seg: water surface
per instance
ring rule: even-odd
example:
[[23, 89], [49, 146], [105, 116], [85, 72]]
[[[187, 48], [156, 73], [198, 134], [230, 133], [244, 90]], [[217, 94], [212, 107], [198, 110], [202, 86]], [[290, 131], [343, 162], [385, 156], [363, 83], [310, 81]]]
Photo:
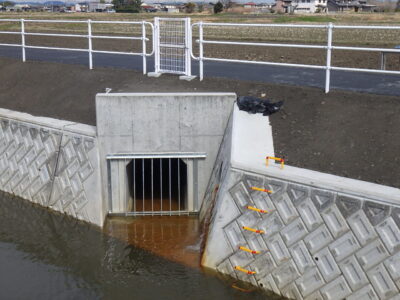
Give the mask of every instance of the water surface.
[[[115, 230], [113, 236], [103, 233], [99, 228], [50, 211], [20, 199], [0, 193], [0, 299], [181, 299], [266, 299], [266, 295], [258, 291], [242, 292], [232, 288], [232, 282], [219, 277], [202, 272], [197, 266], [197, 237], [188, 233], [198, 230], [196, 221], [189, 220], [188, 227], [180, 223], [181, 237], [188, 237], [188, 248], [181, 253], [176, 249], [183, 248], [174, 242], [168, 243], [168, 233], [164, 230], [164, 240], [153, 239], [147, 248], [136, 244], [145, 231], [157, 225], [150, 223], [131, 225], [129, 221], [118, 220], [109, 222], [105, 231]], [[174, 251], [167, 252], [169, 246], [163, 246], [164, 257], [153, 254], [156, 248], [163, 244], [177, 247]], [[169, 253], [175, 253], [175, 256], [169, 259]], [[137, 227], [132, 231], [128, 230], [130, 226]], [[182, 260], [175, 258], [182, 255]]]

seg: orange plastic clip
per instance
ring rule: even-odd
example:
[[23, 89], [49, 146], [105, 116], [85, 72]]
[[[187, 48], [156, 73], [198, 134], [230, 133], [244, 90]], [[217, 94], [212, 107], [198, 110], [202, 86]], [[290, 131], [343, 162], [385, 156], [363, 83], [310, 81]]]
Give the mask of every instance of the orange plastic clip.
[[242, 246], [240, 246], [239, 249], [253, 254], [260, 254], [260, 251], [252, 250]]
[[269, 160], [270, 159], [280, 162], [280, 163], [282, 170], [284, 166], [284, 159], [282, 158], [272, 157], [270, 156], [266, 156], [266, 166], [268, 166]]
[[253, 190], [269, 193], [272, 193], [272, 191], [267, 189], [255, 187], [251, 187], [252, 191]]
[[256, 272], [252, 271], [242, 268], [239, 266], [235, 266], [235, 269], [242, 272], [246, 273], [250, 275], [256, 274]]
[[247, 209], [255, 211], [261, 213], [268, 213], [268, 211], [256, 208], [257, 207], [247, 206]]
[[262, 230], [255, 229], [248, 227], [244, 226], [242, 227], [245, 231], [246, 230], [257, 233], [262, 234], [265, 232]]

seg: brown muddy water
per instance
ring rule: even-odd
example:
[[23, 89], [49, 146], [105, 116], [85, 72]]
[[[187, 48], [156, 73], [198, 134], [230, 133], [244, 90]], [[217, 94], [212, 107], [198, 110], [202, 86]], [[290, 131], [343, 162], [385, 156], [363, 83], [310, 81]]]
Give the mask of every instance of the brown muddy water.
[[275, 299], [259, 291], [243, 292], [232, 288], [232, 281], [204, 271], [199, 268], [199, 225], [196, 219], [190, 218], [177, 220], [165, 218], [143, 219], [109, 219], [103, 232], [98, 228], [48, 210], [15, 197], [0, 193], [0, 299], [189, 299]]

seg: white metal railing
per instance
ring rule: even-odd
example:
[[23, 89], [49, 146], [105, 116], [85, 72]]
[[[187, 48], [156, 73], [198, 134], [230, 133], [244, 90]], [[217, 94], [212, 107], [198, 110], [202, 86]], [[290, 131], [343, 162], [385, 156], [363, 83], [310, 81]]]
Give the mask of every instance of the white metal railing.
[[[325, 70], [325, 92], [328, 93], [330, 89], [331, 80], [330, 76], [331, 70], [335, 70], [359, 72], [363, 72], [400, 75], [400, 71], [389, 71], [381, 69], [369, 69], [332, 66], [332, 50], [368, 51], [398, 53], [400, 54], [400, 49], [379, 48], [339, 46], [333, 46], [333, 32], [334, 28], [341, 29], [375, 29], [400, 30], [400, 26], [360, 26], [334, 25], [330, 23], [323, 25], [304, 25], [282, 24], [249, 24], [227, 23], [209, 23], [200, 22], [192, 24], [192, 32], [197, 25], [198, 29], [199, 39], [195, 41], [199, 44], [199, 55], [197, 58], [193, 53], [193, 47], [191, 57], [199, 62], [199, 74], [200, 80], [203, 80], [204, 74], [204, 61], [230, 62], [239, 63], [279, 66], [296, 67], [316, 69], [321, 69]], [[205, 26], [222, 27], [275, 27], [298, 28], [315, 28], [326, 29], [327, 32], [326, 45], [289, 44], [257, 42], [243, 42], [224, 40], [225, 41], [209, 40], [205, 40], [203, 30]], [[326, 49], [326, 65], [317, 65], [286, 63], [232, 59], [228, 59], [205, 56], [204, 53], [204, 44], [235, 45], [269, 47], [284, 47], [293, 48], [316, 49]]]
[[[26, 49], [42, 49], [66, 51], [87, 52], [89, 55], [89, 68], [93, 70], [93, 53], [114, 54], [118, 54], [136, 56], [142, 56], [143, 68], [143, 74], [147, 74], [147, 57], [154, 55], [154, 45], [151, 53], [147, 53], [146, 47], [146, 43], [149, 39], [146, 34], [146, 25], [150, 26], [153, 37], [154, 27], [152, 23], [145, 21], [104, 21], [82, 20], [41, 20], [19, 19], [0, 19], [0, 22], [16, 22], [20, 23], [21, 31], [0, 31], [0, 34], [21, 35], [21, 44], [14, 44], [0, 43], [1, 46], [21, 47], [22, 53], [22, 60], [26, 62]], [[73, 48], [57, 47], [39, 46], [27, 45], [25, 38], [27, 36], [38, 36], [63, 37], [84, 38], [88, 40], [88, 48]], [[87, 34], [76, 34], [52, 33], [26, 32], [25, 27], [26, 23], [62, 23], [87, 24]], [[93, 49], [92, 43], [93, 39], [107, 39], [130, 40], [138, 40], [142, 42], [141, 48], [142, 52], [110, 51]], [[117, 36], [97, 35], [93, 35], [92, 30], [92, 24], [116, 24], [139, 25], [141, 26], [141, 36]]]

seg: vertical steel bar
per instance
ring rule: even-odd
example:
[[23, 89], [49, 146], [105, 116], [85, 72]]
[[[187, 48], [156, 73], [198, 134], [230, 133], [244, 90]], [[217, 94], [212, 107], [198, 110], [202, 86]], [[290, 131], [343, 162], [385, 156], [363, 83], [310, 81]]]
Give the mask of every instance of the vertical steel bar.
[[200, 81], [204, 80], [203, 79], [203, 57], [204, 53], [203, 44], [203, 23], [204, 22], [200, 21], [199, 26], [199, 73]]
[[187, 67], [186, 68], [186, 72], [185, 72], [187, 76], [191, 76], [191, 55], [190, 57], [191, 45], [192, 41], [191, 36], [191, 30], [190, 26], [191, 24], [191, 20], [190, 18], [186, 18], [185, 23], [185, 37], [186, 41], [185, 54], [185, 59]]
[[160, 18], [156, 17], [154, 19], [154, 35], [155, 43], [154, 41], [155, 47], [154, 51], [155, 55], [155, 73], [159, 73], [160, 71], [160, 33], [159, 35], [160, 28], [159, 23], [159, 19]]
[[154, 210], [154, 181], [153, 164], [153, 159], [151, 159], [151, 207], [153, 213]]
[[326, 69], [325, 88], [325, 93], [328, 93], [330, 89], [330, 83], [331, 67], [331, 63], [332, 43], [332, 38], [333, 24], [331, 23], [329, 23], [327, 29], [327, 50], [326, 65]]
[[147, 69], [146, 52], [146, 32], [145, 21], [142, 21], [142, 52], [143, 70], [143, 74], [145, 74], [147, 73]]
[[160, 211], [163, 211], [163, 195], [162, 197], [163, 190], [162, 173], [162, 158], [160, 158], [160, 200], [161, 202]]
[[180, 216], [181, 207], [180, 209], [180, 158], [177, 159], [178, 175], [178, 210]]
[[22, 61], [24, 62], [26, 61], [26, 57], [25, 40], [25, 24], [24, 19], [21, 19], [21, 39], [22, 55]]
[[92, 22], [90, 19], [87, 21], [88, 25], [88, 44], [89, 62], [89, 69], [92, 70], [93, 68], [93, 61], [92, 50], [93, 52], [92, 45], [92, 26], [91, 22]]
[[169, 206], [170, 216], [171, 214], [172, 209], [171, 204], [171, 158], [169, 158]]
[[142, 194], [143, 192], [142, 196], [143, 210], [144, 213], [145, 209], [145, 174], [144, 159], [142, 159]]
[[133, 186], [134, 192], [133, 190], [134, 198], [134, 211], [136, 214], [136, 159], [133, 159]]

